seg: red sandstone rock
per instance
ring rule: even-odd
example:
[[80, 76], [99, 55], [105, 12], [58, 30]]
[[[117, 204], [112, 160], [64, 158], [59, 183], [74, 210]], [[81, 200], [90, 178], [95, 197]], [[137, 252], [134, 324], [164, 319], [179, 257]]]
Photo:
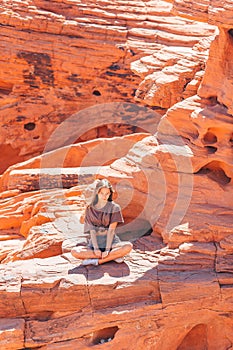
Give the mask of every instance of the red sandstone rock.
[[[66, 349], [70, 348], [87, 349], [96, 344], [102, 339], [109, 339], [108, 347], [115, 349], [120, 348], [127, 340], [129, 349], [135, 348], [135, 343], [131, 341], [133, 332], [139, 345], [149, 349], [167, 349], [173, 347], [194, 346], [196, 339], [195, 334], [199, 334], [198, 343], [207, 342], [209, 347], [227, 347], [232, 339], [231, 327], [232, 323], [227, 315], [230, 310], [230, 303], [222, 300], [220, 296], [220, 285], [212, 269], [215, 259], [213, 244], [209, 243], [205, 245], [196, 244], [183, 247], [175, 252], [164, 248], [159, 256], [167, 259], [160, 263], [157, 256], [151, 251], [141, 251], [133, 252], [124, 265], [118, 265], [111, 263], [98, 269], [92, 267], [86, 268], [77, 266], [77, 261], [69, 256], [69, 261], [59, 257], [55, 257], [48, 259], [35, 259], [26, 264], [22, 262], [15, 262], [11, 265], [6, 265], [6, 276], [10, 274], [14, 276], [9, 282], [9, 286], [18, 281], [12, 292], [8, 294], [7, 308], [1, 308], [1, 316], [5, 317], [6, 312], [12, 312], [13, 302], [15, 315], [22, 315], [21, 304], [15, 304], [15, 298], [17, 291], [16, 286], [21, 289], [20, 299], [24, 304], [24, 312], [29, 316], [34, 314], [34, 320], [26, 319], [25, 346], [30, 347], [41, 346], [45, 348]], [[221, 333], [219, 326], [224, 327], [226, 336], [219, 337]], [[182, 267], [176, 264], [176, 260], [181, 258]], [[24, 280], [17, 279], [23, 272]], [[203, 264], [200, 273], [199, 263]], [[90, 297], [94, 304], [89, 304]], [[173, 262], [167, 258], [172, 256]], [[214, 328], [215, 332], [210, 331]], [[157, 272], [159, 277], [157, 281]]]
[[[99, 348], [168, 350], [209, 349], [230, 349], [233, 343], [231, 314], [232, 310], [232, 171], [231, 152], [232, 132], [230, 94], [221, 97], [220, 85], [208, 88], [208, 82], [215, 83], [211, 68], [211, 54], [207, 66], [207, 73], [198, 91], [201, 97], [195, 96], [172, 106], [152, 131], [143, 118], [143, 125], [147, 133], [106, 140], [96, 140], [66, 147], [11, 167], [2, 177], [0, 207], [1, 236], [0, 241], [0, 315], [2, 320], [0, 348], [81, 349]], [[53, 66], [61, 67], [62, 75], [53, 76], [50, 70], [52, 65], [47, 56], [38, 56], [33, 41], [37, 42], [39, 31], [48, 42], [54, 33], [77, 36], [77, 29], [83, 37], [82, 44], [93, 39], [93, 29], [100, 43], [93, 42], [98, 57], [102, 56], [103, 37], [107, 39], [103, 62], [99, 62], [97, 75], [109, 62], [109, 57], [125, 60], [127, 69], [121, 65], [117, 72], [124, 75], [133, 59], [141, 79], [132, 80], [121, 88], [129, 94], [130, 86], [137, 88], [136, 84], [148, 74], [154, 74], [160, 53], [168, 52], [162, 45], [173, 42], [192, 47], [203, 36], [195, 32], [199, 25], [183, 20], [173, 25], [173, 40], [164, 29], [164, 24], [158, 23], [159, 11], [170, 18], [170, 6], [160, 2], [127, 2], [128, 10], [122, 2], [113, 5], [107, 1], [99, 9], [91, 2], [74, 4], [66, 0], [59, 4], [40, 0], [32, 4], [27, 1], [7, 4], [1, 18], [6, 25], [1, 32], [9, 40], [15, 29], [21, 30], [23, 37], [30, 36], [30, 50], [36, 53], [32, 56], [20, 53], [17, 59], [20, 72], [15, 74], [18, 85], [12, 79], [0, 78], [3, 94], [8, 96], [2, 103], [6, 127], [14, 125], [14, 119], [8, 124], [9, 108], [15, 118], [17, 109], [33, 111], [31, 102], [36, 99], [38, 121], [44, 110], [51, 118], [44, 139], [31, 148], [32, 154], [39, 151], [53, 129], [55, 105], [58, 112], [70, 112], [78, 102], [83, 106], [88, 103], [82, 97], [73, 92], [63, 83], [67, 73], [76, 69], [69, 57], [73, 52], [81, 58], [82, 54], [73, 45], [73, 37], [54, 46], [62, 48], [58, 58], [54, 53]], [[134, 249], [121, 266], [114, 262], [98, 267], [83, 267], [69, 252], [75, 244], [84, 244], [86, 240], [80, 218], [84, 208], [84, 194], [88, 182], [95, 177], [109, 177], [119, 194], [116, 199], [122, 206], [125, 219], [125, 238], [135, 240]], [[160, 100], [168, 106], [194, 93], [201, 80], [200, 66], [172, 54], [166, 63], [162, 62], [164, 80], [156, 86], [160, 91], [157, 96], [150, 90], [151, 95], [147, 101], [153, 106]], [[87, 182], [70, 188], [57, 188], [56, 169], [67, 168], [63, 175], [74, 175], [70, 169], [94, 164], [102, 167], [96, 172], [90, 168]], [[204, 20], [210, 13], [219, 25], [219, 8], [200, 1], [193, 4], [193, 15]], [[91, 54], [78, 70], [87, 81], [81, 92], [90, 97], [87, 92], [90, 83], [85, 75], [93, 69], [97, 57]], [[32, 181], [48, 163], [52, 169], [50, 173], [44, 172], [44, 180], [56, 187], [39, 191], [38, 180]], [[205, 63], [208, 44], [201, 41], [195, 45], [198, 62]], [[110, 75], [108, 80], [101, 76], [103, 89], [122, 83], [122, 76]], [[195, 38], [182, 37], [180, 24], [189, 23]], [[24, 119], [18, 121], [37, 141], [36, 129]], [[127, 54], [121, 49], [113, 48], [113, 43], [121, 42], [123, 37], [130, 46]], [[88, 125], [89, 136], [105, 135], [105, 127], [91, 130]], [[52, 148], [62, 146], [63, 139], [56, 138], [48, 145]], [[28, 95], [26, 84], [38, 84], [33, 95]], [[77, 178], [65, 178], [67, 187], [74, 185]], [[17, 128], [18, 146], [24, 141], [24, 136]], [[165, 80], [170, 74], [179, 84], [172, 85]], [[153, 235], [140, 238], [152, 225]], [[29, 155], [26, 145], [18, 159]], [[128, 119], [134, 122], [138, 111], [134, 110]], [[210, 91], [217, 91], [218, 99], [210, 98]], [[109, 113], [102, 113], [104, 125], [108, 121]], [[41, 59], [44, 70], [37, 72], [37, 65]], [[175, 2], [186, 10], [189, 3]], [[183, 79], [192, 79], [184, 90]], [[73, 84], [78, 83], [78, 77], [71, 74]], [[219, 104], [221, 98], [228, 103], [226, 107]], [[25, 100], [18, 102], [19, 94], [25, 95]], [[126, 34], [125, 20], [131, 26]], [[206, 27], [207, 37], [214, 30]], [[22, 24], [30, 33], [22, 33]], [[160, 98], [168, 90], [165, 102]], [[137, 27], [141, 20], [145, 24], [143, 28]], [[61, 116], [57, 114], [56, 122], [61, 123]], [[39, 88], [41, 102], [36, 98]], [[115, 91], [113, 97], [118, 98], [120, 93]], [[184, 66], [190, 68], [182, 75]], [[137, 52], [129, 51], [137, 45]], [[23, 84], [22, 74], [27, 75]], [[171, 90], [175, 96], [169, 99]], [[119, 113], [116, 120], [122, 121]], [[34, 60], [28, 68], [30, 58]], [[106, 130], [113, 130], [111, 124]], [[154, 22], [158, 26], [155, 33]]]
[[140, 60], [132, 63], [131, 66], [134, 72], [145, 78], [139, 86], [136, 93], [136, 100], [143, 102], [151, 106], [160, 106], [164, 108], [168, 108], [180, 101], [185, 97], [187, 97], [195, 95], [200, 84], [203, 73], [204, 67], [209, 51], [209, 46], [207, 46], [205, 41], [202, 46], [202, 42], [192, 47], [166, 47], [150, 56], [141, 58]]
[[[161, 1], [131, 1], [126, 3], [118, 0], [113, 3], [108, 1], [93, 3], [89, 1], [37, 1], [27, 0], [19, 2], [14, 0], [10, 2], [4, 1], [0, 6], [1, 40], [0, 85], [1, 126], [0, 149], [2, 157], [0, 173], [14, 163], [26, 160], [43, 152], [49, 138], [58, 125], [75, 113], [95, 105], [123, 101], [134, 102], [134, 97], [142, 78], [132, 72], [130, 65], [149, 55], [161, 56], [166, 46], [176, 47], [179, 51], [186, 47], [191, 48], [203, 38], [213, 34], [213, 27], [171, 15], [171, 5]], [[200, 64], [201, 58], [197, 58], [197, 62], [189, 70], [189, 78], [179, 78], [180, 73], [171, 66], [171, 76], [175, 76], [176, 83], [160, 80], [158, 86], [160, 96], [168, 88], [176, 97], [172, 98], [166, 93], [166, 102], [162, 102], [160, 98], [146, 97], [145, 103], [156, 101], [158, 107], [166, 108], [181, 98], [184, 85], [194, 78], [196, 71], [203, 68]], [[118, 135], [134, 132], [134, 126], [124, 126], [125, 120], [121, 118], [120, 123], [122, 127], [117, 129], [113, 127], [114, 122], [109, 122], [104, 125], [100, 123], [84, 130], [83, 134], [77, 133], [77, 139], [86, 140], [97, 136]], [[144, 100], [139, 94], [143, 93], [141, 86], [136, 96], [139, 101]], [[151, 70], [162, 69], [159, 61]], [[67, 144], [65, 137], [59, 146]], [[177, 55], [173, 52], [175, 61]]]
[[5, 318], [0, 320], [0, 345], [2, 349], [11, 350], [18, 348], [23, 348], [24, 346], [24, 338], [25, 324], [25, 320], [23, 319], [9, 319]]
[[174, 0], [173, 5], [174, 13], [184, 15], [193, 19], [198, 20], [217, 25], [219, 29], [218, 34], [212, 43], [210, 49], [209, 57], [204, 77], [198, 92], [201, 97], [216, 99], [219, 104], [227, 106], [229, 114], [232, 114], [232, 90], [230, 81], [231, 69], [230, 58], [232, 55], [232, 47], [231, 43], [232, 37], [232, 4], [224, 2], [220, 5], [217, 1], [212, 2], [208, 1], [202, 3], [202, 1], [192, 1], [188, 2]]
[[[37, 174], [36, 182], [37, 183], [31, 186], [30, 190], [43, 188], [43, 183], [38, 183], [43, 174], [47, 169], [51, 169], [51, 177], [55, 174], [61, 174], [63, 168], [74, 168], [74, 174], [77, 167], [98, 167], [110, 163], [114, 160], [124, 156], [133, 144], [149, 134], [143, 133], [138, 133], [131, 135], [127, 135], [121, 138], [117, 137], [110, 139], [112, 140], [105, 139], [95, 140], [64, 147], [55, 151], [52, 151], [24, 162], [25, 163], [16, 164], [6, 170], [0, 179], [1, 189], [3, 191], [13, 189], [16, 187], [20, 188], [20, 182], [25, 183], [25, 189], [22, 185], [22, 190], [24, 190], [28, 187], [26, 183], [30, 173], [30, 170], [25, 172], [25, 182], [23, 179], [24, 174], [23, 169], [31, 169], [32, 175], [31, 182], [33, 182], [33, 178]], [[57, 173], [52, 170], [53, 168], [57, 168]], [[9, 192], [5, 192], [3, 196], [7, 196]], [[32, 169], [37, 169], [37, 172], [32, 172]], [[152, 121], [156, 121], [154, 117]], [[18, 170], [21, 171], [17, 173]], [[46, 189], [46, 184], [44, 186]]]

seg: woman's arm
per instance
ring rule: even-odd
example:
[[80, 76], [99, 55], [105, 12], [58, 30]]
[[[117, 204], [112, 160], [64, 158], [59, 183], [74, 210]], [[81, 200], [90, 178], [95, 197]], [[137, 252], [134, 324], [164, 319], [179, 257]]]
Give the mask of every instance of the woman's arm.
[[95, 230], [90, 230], [91, 241], [94, 249], [94, 254], [99, 258], [101, 258], [101, 250], [99, 249], [96, 237], [96, 234]]
[[108, 229], [107, 235], [107, 239], [105, 252], [102, 253], [102, 256], [103, 258], [108, 255], [108, 254], [112, 247], [112, 243], [115, 232], [116, 226], [117, 226], [117, 222], [113, 222], [115, 223], [111, 223]]

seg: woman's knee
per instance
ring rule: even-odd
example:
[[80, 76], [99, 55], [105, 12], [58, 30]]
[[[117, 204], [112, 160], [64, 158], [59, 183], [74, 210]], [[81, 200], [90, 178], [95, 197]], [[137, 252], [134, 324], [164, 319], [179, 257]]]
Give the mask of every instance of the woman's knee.
[[76, 256], [78, 255], [86, 250], [85, 247], [74, 247], [75, 248], [72, 248], [71, 253], [74, 257], [78, 257]]
[[125, 243], [124, 248], [128, 253], [132, 250], [133, 246], [134, 245], [130, 242], [126, 242], [128, 243]]
[[[120, 246], [121, 249], [124, 255], [129, 254], [131, 251], [133, 247], [133, 244], [130, 242], [122, 242]], [[119, 246], [118, 247], [119, 249]]]

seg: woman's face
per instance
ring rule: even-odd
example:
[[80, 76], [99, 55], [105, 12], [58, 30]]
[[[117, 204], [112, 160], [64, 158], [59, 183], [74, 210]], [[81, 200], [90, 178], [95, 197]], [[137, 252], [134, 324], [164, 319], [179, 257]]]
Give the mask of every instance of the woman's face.
[[111, 193], [109, 188], [101, 188], [98, 193], [98, 199], [104, 202], [107, 202], [110, 195], [110, 193]]

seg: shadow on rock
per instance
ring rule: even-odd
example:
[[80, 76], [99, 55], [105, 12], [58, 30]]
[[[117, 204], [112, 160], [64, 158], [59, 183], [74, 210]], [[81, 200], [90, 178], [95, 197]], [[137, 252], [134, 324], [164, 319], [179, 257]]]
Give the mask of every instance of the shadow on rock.
[[166, 246], [166, 245], [167, 244], [163, 243], [162, 238], [157, 235], [158, 236], [148, 236], [142, 237], [134, 241], [133, 244], [134, 249], [138, 250], [142, 252], [152, 252], [156, 253], [160, 251], [162, 248]]
[[117, 263], [112, 261], [101, 265], [95, 266], [90, 265], [85, 267], [80, 264], [80, 265], [68, 271], [68, 274], [83, 274], [88, 276], [88, 280], [94, 280], [99, 279], [107, 275], [111, 277], [119, 278], [127, 276], [131, 273], [129, 267], [126, 262], [124, 262], [120, 264]]

